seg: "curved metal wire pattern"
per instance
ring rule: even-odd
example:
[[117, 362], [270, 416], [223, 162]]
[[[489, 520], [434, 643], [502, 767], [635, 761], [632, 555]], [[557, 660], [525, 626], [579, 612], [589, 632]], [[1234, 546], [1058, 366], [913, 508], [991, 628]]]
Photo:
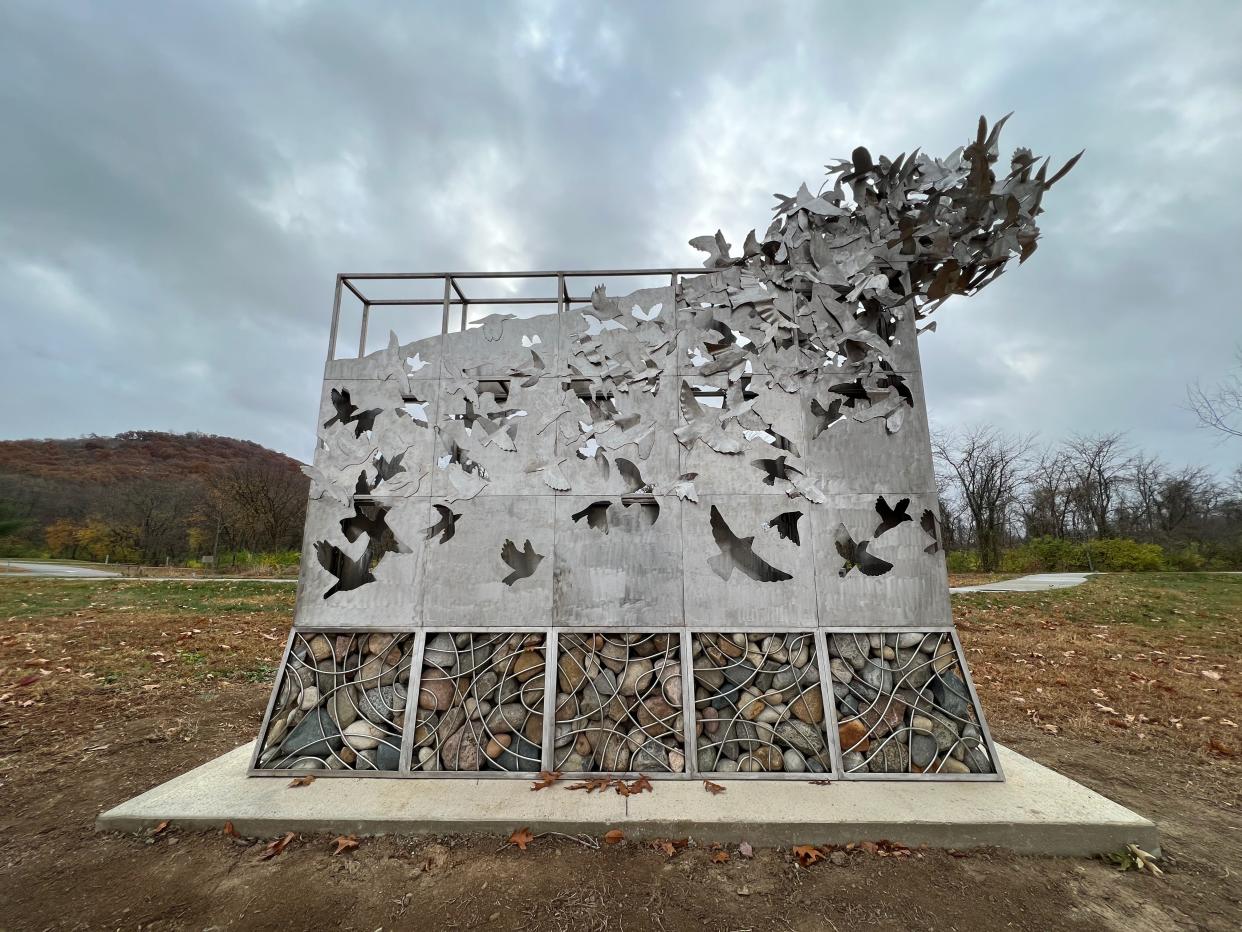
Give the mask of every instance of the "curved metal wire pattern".
[[561, 632], [558, 641], [557, 686], [555, 713], [553, 769], [569, 773], [607, 772], [614, 773], [685, 773], [684, 726], [679, 632], [636, 634], [581, 634]]
[[443, 633], [427, 633], [417, 695], [410, 769], [425, 771], [501, 771], [535, 774], [542, 769], [546, 648], [545, 633]]
[[256, 769], [398, 771], [399, 765], [409, 677], [415, 638], [414, 634], [355, 633], [347, 634], [315, 634], [295, 632], [256, 765]]
[[692, 635], [697, 772], [705, 773], [829, 773], [832, 768], [825, 727], [825, 709], [813, 633], [775, 634], [747, 633], [700, 633]]
[[996, 770], [984, 738], [983, 729], [949, 633], [891, 632], [835, 633], [828, 636], [830, 678], [834, 697], [844, 773], [991, 774]]

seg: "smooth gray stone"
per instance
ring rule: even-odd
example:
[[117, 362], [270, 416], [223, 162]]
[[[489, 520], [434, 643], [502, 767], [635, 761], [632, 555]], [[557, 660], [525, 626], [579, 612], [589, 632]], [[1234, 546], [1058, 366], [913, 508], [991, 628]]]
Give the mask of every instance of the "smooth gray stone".
[[493, 766], [497, 769], [513, 772], [538, 772], [541, 768], [541, 752], [539, 747], [519, 733], [514, 733], [511, 745], [497, 756]]
[[339, 730], [326, 709], [321, 706], [310, 711], [285, 739], [280, 746], [280, 756], [284, 757], [293, 755], [324, 756], [341, 748], [342, 738]]
[[814, 755], [823, 751], [825, 746], [824, 736], [817, 727], [795, 719], [788, 719], [778, 724], [775, 730], [776, 736], [785, 743], [806, 755]]
[[909, 750], [911, 761], [914, 765], [924, 768], [929, 767], [936, 757], [938, 749], [937, 740], [931, 735], [912, 732], [909, 736]]
[[933, 696], [936, 702], [948, 715], [958, 719], [967, 719], [971, 712], [971, 704], [967, 688], [963, 680], [950, 670], [933, 678], [931, 687]]
[[868, 649], [868, 640], [866, 635], [834, 634], [830, 636], [830, 653], [844, 660], [856, 670], [862, 670], [867, 663]]

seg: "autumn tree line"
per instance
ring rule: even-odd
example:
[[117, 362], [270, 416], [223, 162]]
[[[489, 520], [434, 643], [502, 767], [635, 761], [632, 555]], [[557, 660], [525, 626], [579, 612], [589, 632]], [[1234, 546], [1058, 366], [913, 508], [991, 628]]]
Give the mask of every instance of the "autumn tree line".
[[1202, 466], [1173, 467], [1127, 443], [1123, 433], [1076, 435], [1050, 446], [1040, 446], [1033, 438], [1009, 434], [991, 425], [935, 435], [933, 439], [944, 538], [951, 571], [973, 570], [1026, 572], [1076, 570], [1133, 571], [1157, 570], [1242, 569], [1242, 466], [1224, 480]]
[[0, 556], [35, 556], [141, 565], [188, 564], [215, 555], [225, 567], [265, 559], [272, 562], [295, 563], [305, 517], [308, 482], [295, 460], [248, 442], [196, 434], [176, 435], [153, 432], [131, 432], [109, 438], [91, 437], [68, 441], [19, 441], [0, 444]]

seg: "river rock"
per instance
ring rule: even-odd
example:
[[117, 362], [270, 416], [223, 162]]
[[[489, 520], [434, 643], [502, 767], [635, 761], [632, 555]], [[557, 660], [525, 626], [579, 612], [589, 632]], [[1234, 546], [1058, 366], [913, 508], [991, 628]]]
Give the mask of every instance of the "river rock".
[[513, 663], [513, 670], [514, 674], [520, 682], [525, 683], [543, 672], [545, 664], [544, 656], [531, 649], [525, 649], [515, 657]]
[[653, 667], [651, 662], [647, 660], [635, 660], [626, 665], [620, 681], [620, 693], [624, 696], [642, 695], [647, 691], [653, 680]]
[[668, 749], [657, 740], [651, 739], [646, 741], [633, 753], [630, 763], [630, 770], [641, 772], [667, 772], [670, 768]]
[[947, 672], [937, 675], [932, 682], [932, 692], [936, 702], [949, 716], [958, 719], [967, 719], [971, 712], [971, 704], [968, 691], [963, 680], [953, 672]]
[[842, 767], [845, 772], [850, 773], [868, 772], [868, 768], [864, 754], [854, 751], [843, 751], [842, 756]]
[[862, 680], [873, 689], [883, 694], [891, 693], [894, 685], [893, 673], [887, 663], [871, 660], [862, 670]]
[[843, 660], [856, 670], [862, 670], [867, 664], [868, 656], [867, 639], [864, 635], [844, 634], [832, 634], [830, 638], [831, 653]]
[[911, 765], [921, 771], [931, 767], [937, 755], [938, 747], [935, 738], [928, 734], [914, 732], [909, 735], [908, 743]]
[[870, 745], [867, 726], [856, 717], [842, 722], [838, 727], [838, 735], [841, 749], [860, 753], [865, 752]]
[[318, 704], [320, 696], [318, 688], [314, 686], [307, 686], [301, 692], [299, 699], [299, 708], [303, 711], [308, 711], [313, 708]]
[[331, 657], [333, 653], [332, 642], [324, 635], [320, 634], [311, 638], [308, 644], [310, 657], [317, 663], [324, 661]]
[[438, 667], [446, 672], [450, 672], [456, 667], [458, 660], [458, 653], [452, 635], [445, 633], [440, 633], [428, 639], [424, 647], [423, 661], [425, 665]]
[[455, 692], [455, 683], [453, 678], [434, 668], [425, 667], [419, 685], [418, 706], [423, 709], [441, 711], [447, 710], [452, 703]]
[[487, 729], [492, 733], [511, 732], [521, 732], [526, 724], [529, 712], [521, 705], [514, 702], [494, 707], [485, 721]]
[[475, 771], [480, 769], [482, 752], [478, 739], [470, 729], [462, 728], [442, 743], [439, 756], [445, 770], [460, 771]]
[[808, 689], [797, 698], [789, 704], [789, 710], [800, 720], [808, 724], [817, 725], [824, 720], [824, 707], [820, 687], [816, 685]]
[[815, 755], [821, 753], [825, 747], [824, 737], [816, 727], [799, 720], [787, 720], [777, 725], [775, 730], [776, 736], [786, 744], [807, 755]]
[[418, 769], [425, 771], [433, 771], [439, 769], [438, 755], [435, 749], [430, 747], [420, 747], [417, 752], [418, 758]]
[[599, 653], [601, 661], [607, 668], [616, 674], [620, 674], [625, 669], [629, 654], [629, 649], [626, 644], [612, 638], [608, 638]]
[[352, 722], [343, 729], [342, 734], [344, 742], [355, 751], [361, 751], [375, 748], [379, 742], [379, 738], [383, 735], [383, 731], [365, 719], [359, 719]]
[[280, 752], [282, 756], [298, 755], [325, 756], [341, 747], [342, 741], [339, 730], [324, 707], [316, 707], [291, 731], [282, 744]]
[[406, 699], [406, 690], [404, 686], [395, 683], [364, 690], [359, 705], [359, 710], [363, 717], [376, 724], [391, 724], [400, 720], [404, 714]]

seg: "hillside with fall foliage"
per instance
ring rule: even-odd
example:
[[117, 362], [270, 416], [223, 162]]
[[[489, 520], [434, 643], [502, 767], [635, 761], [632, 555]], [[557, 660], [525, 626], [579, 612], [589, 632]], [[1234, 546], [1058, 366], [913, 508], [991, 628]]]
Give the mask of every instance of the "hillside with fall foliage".
[[308, 485], [297, 460], [249, 441], [198, 433], [176, 434], [151, 431], [132, 431], [109, 437], [0, 441], [0, 535], [0, 553], [15, 555], [42, 553], [62, 557], [152, 563], [196, 557], [216, 546], [217, 531], [225, 547], [274, 552], [298, 547]]

